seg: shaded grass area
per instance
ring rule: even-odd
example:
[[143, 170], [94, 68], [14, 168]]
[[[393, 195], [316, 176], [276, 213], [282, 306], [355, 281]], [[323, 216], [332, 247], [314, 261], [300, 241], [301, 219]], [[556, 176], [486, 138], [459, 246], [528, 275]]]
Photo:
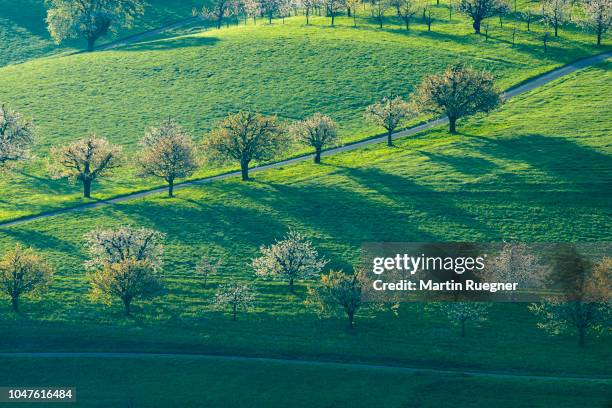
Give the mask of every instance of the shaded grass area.
[[[345, 323], [337, 320], [318, 320], [303, 304], [305, 285], [301, 283], [293, 296], [285, 284], [257, 281], [257, 307], [234, 324], [222, 312], [212, 311], [209, 304], [217, 285], [229, 277], [252, 280], [250, 261], [257, 253], [258, 247], [284, 235], [291, 226], [310, 236], [333, 268], [348, 269], [357, 258], [361, 241], [490, 241], [513, 240], [529, 242], [581, 241], [609, 241], [611, 189], [609, 105], [604, 103], [610, 92], [609, 63], [573, 74], [514, 100], [488, 117], [475, 117], [462, 123], [460, 135], [450, 135], [443, 129], [435, 129], [398, 142], [394, 149], [381, 145], [324, 158], [324, 165], [304, 163], [255, 174], [254, 182], [244, 183], [235, 179], [179, 190], [176, 200], [156, 196], [92, 210], [53, 217], [1, 230], [0, 248], [7, 248], [19, 241], [43, 251], [57, 268], [57, 278], [50, 293], [40, 300], [24, 304], [25, 316], [2, 315], [1, 350], [144, 350], [238, 354], [423, 365], [441, 367], [460, 367], [540, 373], [609, 375], [610, 338], [589, 338], [589, 347], [578, 351], [573, 336], [550, 337], [539, 330], [524, 304], [495, 305], [490, 321], [469, 328], [466, 340], [437, 313], [426, 313], [420, 305], [403, 306], [396, 317], [388, 312], [363, 311], [357, 318], [358, 329], [351, 333], [344, 330]], [[147, 226], [165, 232], [167, 295], [154, 301], [136, 304], [134, 320], [122, 318], [119, 305], [109, 308], [87, 301], [87, 278], [82, 265], [86, 255], [82, 235], [95, 227], [108, 228], [121, 225]], [[205, 254], [224, 258], [224, 268], [206, 289], [193, 273], [196, 262]]]
[[[59, 406], [99, 407], [120, 406], [140, 407], [197, 406], [248, 407], [265, 406], [321, 407], [342, 406], [365, 407], [380, 406], [391, 407], [438, 407], [451, 405], [455, 407], [514, 407], [518, 406], [541, 407], [603, 407], [608, 402], [609, 390], [606, 384], [588, 384], [569, 381], [549, 382], [545, 381], [505, 380], [453, 375], [412, 374], [399, 372], [356, 368], [293, 365], [280, 362], [236, 362], [204, 360], [195, 358], [130, 359], [70, 358], [47, 359], [1, 358], [0, 376], [10, 375], [14, 385], [45, 386], [61, 384], [77, 387], [77, 403], [53, 404]], [[100, 378], [105, 378], [112, 387], [100, 383]]]
[[[9, 64], [13, 64], [62, 52], [71, 52], [86, 49], [86, 42], [82, 40], [71, 40], [60, 46], [56, 45], [47, 30], [45, 21], [46, 15], [46, 9], [44, 0], [0, 0], [0, 9], [3, 13], [0, 17], [0, 67]], [[201, 7], [204, 2], [193, 0], [147, 0], [144, 15], [135, 21], [130, 29], [120, 29], [115, 33], [110, 33], [98, 41], [97, 45], [106, 43], [115, 39], [152, 29], [191, 16], [192, 7]]]
[[[321, 110], [338, 121], [344, 142], [362, 139], [382, 131], [365, 122], [362, 113], [366, 105], [384, 96], [395, 94], [407, 96], [425, 75], [440, 71], [450, 64], [461, 61], [492, 71], [504, 88], [583, 56], [603, 51], [592, 46], [592, 38], [579, 30], [569, 29], [552, 42], [548, 54], [541, 49], [539, 27], [528, 33], [519, 24], [520, 42], [515, 46], [509, 43], [510, 27], [491, 29], [493, 38], [487, 41], [470, 33], [470, 23], [459, 15], [446, 22], [444, 5], [433, 9], [438, 21], [433, 32], [427, 32], [424, 24], [416, 20], [410, 32], [406, 31], [391, 17], [383, 30], [377, 29], [368, 18], [360, 20], [358, 28], [353, 28], [351, 19], [339, 18], [337, 27], [331, 28], [326, 17], [314, 17], [312, 26], [304, 26], [303, 16], [287, 19], [285, 24], [236, 26], [192, 35], [161, 39], [111, 51], [40, 60], [0, 69], [0, 86], [4, 91], [2, 100], [35, 120], [38, 127], [39, 142], [36, 150], [37, 158], [12, 177], [0, 179], [0, 187], [5, 193], [0, 204], [0, 220], [7, 220], [86, 202], [80, 195], [80, 186], [49, 180], [44, 161], [51, 145], [66, 143], [94, 132], [124, 146], [129, 157], [137, 148], [137, 142], [147, 127], [157, 124], [168, 116], [175, 116], [199, 141], [226, 113], [248, 108], [279, 116], [289, 122]], [[133, 160], [128, 159], [125, 167], [110, 179], [94, 185], [94, 199], [102, 199], [160, 185], [158, 181], [138, 179], [132, 166]], [[220, 168], [206, 167], [193, 177], [219, 173]]]

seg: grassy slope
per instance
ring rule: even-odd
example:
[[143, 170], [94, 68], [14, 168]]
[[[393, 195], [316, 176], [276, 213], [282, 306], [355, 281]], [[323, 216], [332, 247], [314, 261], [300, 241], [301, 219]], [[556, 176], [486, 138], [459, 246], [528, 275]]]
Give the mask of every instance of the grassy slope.
[[[521, 380], [505, 380], [423, 374], [409, 374], [374, 370], [301, 366], [287, 365], [283, 363], [243, 362], [215, 362], [197, 359], [135, 359], [126, 364], [126, 360], [85, 358], [47, 359], [1, 359], [0, 376], [10, 376], [15, 384], [76, 386], [78, 407], [119, 407], [126, 406], [143, 407], [196, 406], [219, 407], [328, 407], [337, 406], [398, 408], [402, 407], [437, 408], [442, 406], [467, 407], [515, 407], [519, 406], [540, 407], [576, 408], [605, 406], [607, 385], [570, 382], [536, 382]], [[113, 381], [113, 387], [101, 386], [100, 377]], [[528, 400], [521, 399], [520, 395], [530, 395]], [[76, 404], [57, 404], [68, 407]]]
[[[329, 28], [326, 18], [313, 18], [313, 26], [303, 27], [303, 17], [287, 20], [286, 25], [236, 27], [189, 36], [151, 42], [121, 50], [34, 61], [0, 70], [0, 88], [4, 90], [2, 100], [35, 120], [39, 131], [38, 158], [17, 173], [0, 181], [0, 189], [5, 192], [0, 207], [0, 221], [82, 202], [78, 187], [63, 181], [49, 181], [45, 168], [45, 157], [51, 145], [68, 142], [93, 131], [125, 146], [128, 153], [133, 152], [145, 128], [158, 122], [168, 115], [174, 115], [198, 140], [226, 113], [243, 108], [253, 108], [289, 119], [295, 119], [321, 110], [338, 120], [345, 140], [355, 140], [381, 131], [365, 123], [361, 113], [366, 105], [387, 94], [407, 95], [425, 74], [436, 72], [457, 61], [466, 61], [478, 67], [492, 70], [502, 87], [507, 87], [534, 75], [598, 50], [591, 46], [592, 39], [579, 32], [564, 30], [562, 38], [552, 44], [550, 53], [543, 54], [537, 32], [526, 33], [519, 27], [519, 45], [513, 47], [509, 44], [510, 24], [502, 30], [491, 28], [493, 38], [488, 42], [470, 34], [470, 24], [456, 15], [451, 23], [444, 21], [446, 10], [441, 7], [435, 11], [441, 20], [436, 22], [433, 32], [428, 33], [423, 25], [415, 22], [410, 33], [395, 25], [381, 31], [371, 26]], [[157, 185], [158, 181], [136, 179], [130, 166], [111, 179], [94, 187], [94, 197], [103, 198]], [[220, 170], [205, 168], [197, 176]], [[352, 25], [352, 20], [340, 19], [338, 24]]]
[[[20, 326], [0, 339], [1, 349], [40, 349], [173, 350], [376, 361], [389, 363], [531, 371], [540, 373], [609, 374], [610, 338], [590, 339], [590, 346], [576, 354], [572, 337], [550, 338], [535, 327], [535, 321], [523, 305], [496, 305], [490, 322], [469, 329], [468, 337], [461, 340], [461, 353], [457, 353], [457, 332], [438, 314], [425, 315], [418, 305], [402, 307], [398, 318], [385, 313], [372, 320], [373, 314], [364, 312], [353, 335], [346, 332], [339, 321], [318, 321], [302, 306], [303, 286], [295, 297], [288, 294], [285, 284], [258, 282], [258, 308], [236, 324], [207, 306], [216, 285], [204, 290], [193, 275], [193, 266], [203, 252], [227, 258], [223, 276], [213, 278], [215, 284], [230, 275], [248, 279], [252, 275], [247, 261], [257, 253], [257, 248], [278, 238], [291, 226], [304, 230], [331, 261], [331, 267], [347, 267], [356, 259], [361, 241], [499, 241], [506, 238], [527, 241], [609, 241], [610, 212], [610, 107], [605, 102], [611, 90], [609, 63], [570, 76], [508, 103], [504, 108], [484, 118], [473, 118], [462, 126], [462, 134], [453, 137], [440, 128], [403, 141], [391, 150], [381, 145], [327, 158], [324, 165], [301, 164], [257, 174], [255, 182], [243, 183], [234, 179], [180, 191], [177, 199], [158, 197], [131, 201], [101, 209], [54, 217], [3, 230], [0, 246], [6, 248], [20, 241], [44, 251], [58, 268], [58, 279], [46, 299], [24, 306], [29, 318], [18, 318]], [[156, 301], [138, 305], [136, 321], [123, 320], [118, 308], [110, 309], [86, 301], [87, 282], [82, 267], [85, 254], [81, 236], [95, 226], [109, 227], [123, 224], [144, 225], [166, 232], [168, 295]], [[8, 315], [2, 324], [11, 327], [15, 318]]]
[[[43, 0], [0, 0], [0, 63], [0, 67], [9, 64], [13, 64], [63, 51], [71, 51], [84, 48], [84, 41], [71, 41], [58, 47], [50, 37], [45, 25], [46, 9]], [[117, 38], [148, 30], [190, 16], [192, 7], [201, 5], [202, 1], [194, 0], [148, 0], [145, 15], [137, 20], [130, 29], [121, 29], [115, 34], [110, 35], [100, 40], [99, 45]]]

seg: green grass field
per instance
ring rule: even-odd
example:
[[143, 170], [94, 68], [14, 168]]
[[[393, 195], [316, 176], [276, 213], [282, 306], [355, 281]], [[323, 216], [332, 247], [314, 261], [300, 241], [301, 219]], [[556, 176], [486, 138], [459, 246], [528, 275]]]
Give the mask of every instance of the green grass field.
[[[40, 59], [0, 69], [0, 87], [3, 91], [1, 100], [34, 120], [38, 128], [37, 158], [10, 177], [0, 180], [0, 188], [4, 193], [0, 206], [0, 220], [7, 220], [83, 203], [79, 186], [50, 179], [45, 166], [48, 149], [53, 145], [66, 143], [94, 132], [124, 146], [128, 155], [133, 152], [146, 127], [155, 125], [168, 116], [175, 116], [199, 141], [228, 112], [251, 108], [291, 121], [319, 111], [332, 116], [339, 124], [344, 141], [354, 141], [382, 132], [365, 122], [362, 113], [366, 105], [386, 95], [397, 94], [407, 96], [425, 75], [440, 71], [453, 62], [464, 61], [494, 73], [502, 89], [583, 56], [604, 51], [606, 47], [595, 49], [591, 35], [569, 27], [550, 46], [549, 52], [544, 53], [540, 41], [541, 27], [534, 25], [534, 31], [527, 33], [523, 23], [518, 24], [517, 45], [513, 47], [510, 41], [512, 23], [508, 21], [503, 30], [491, 22], [491, 40], [470, 34], [470, 22], [457, 14], [448, 22], [445, 5], [434, 9], [436, 20], [432, 33], [418, 19], [408, 33], [390, 16], [384, 30], [379, 30], [368, 20], [361, 19], [357, 28], [352, 27], [352, 19], [338, 18], [338, 27], [330, 28], [328, 18], [314, 17], [311, 26], [304, 26], [303, 16], [268, 25], [230, 27], [197, 34], [161, 39], [107, 52], [69, 55], [60, 58]], [[112, 178], [94, 186], [94, 199], [102, 199], [160, 185], [157, 181], [138, 179], [129, 163]], [[194, 177], [220, 172], [219, 168], [204, 167]]]
[[[180, 189], [173, 200], [161, 194], [94, 209], [58, 215], [0, 229], [0, 254], [20, 242], [41, 252], [56, 268], [56, 278], [48, 293], [22, 302], [20, 315], [10, 312], [8, 299], [0, 297], [0, 352], [120, 352], [210, 354], [553, 376], [611, 378], [612, 338], [590, 336], [582, 349], [573, 335], [550, 336], [539, 329], [525, 304], [493, 304], [489, 321], [468, 325], [465, 339], [439, 312], [426, 309], [423, 304], [403, 304], [397, 313], [362, 308], [351, 331], [341, 319], [320, 319], [304, 305], [307, 283], [301, 281], [292, 295], [286, 284], [256, 280], [256, 306], [236, 321], [210, 304], [217, 286], [230, 278], [253, 280], [250, 262], [261, 246], [282, 237], [291, 226], [308, 235], [333, 268], [349, 270], [358, 257], [362, 241], [593, 242], [611, 241], [612, 106], [612, 61], [564, 77], [511, 100], [493, 113], [461, 120], [456, 136], [439, 127], [399, 140], [392, 149], [380, 144], [323, 158], [322, 166], [306, 162], [254, 173], [252, 183], [235, 178]], [[381, 132], [363, 121], [362, 109], [381, 96], [396, 93], [406, 96], [424, 76], [459, 60], [492, 71], [503, 89], [575, 59], [610, 49], [593, 47], [593, 36], [567, 26], [545, 55], [541, 49], [539, 25], [529, 34], [520, 23], [516, 47], [509, 44], [513, 19], [501, 31], [492, 18], [490, 40], [470, 35], [470, 24], [455, 12], [451, 23], [444, 3], [434, 11], [433, 33], [417, 20], [409, 34], [390, 16], [383, 31], [360, 15], [356, 29], [351, 19], [340, 17], [335, 28], [328, 27], [329, 19], [315, 16], [307, 27], [301, 16], [275, 22], [199, 32], [197, 27], [184, 28], [126, 48], [90, 54], [61, 54], [0, 68], [0, 99], [36, 121], [39, 139], [34, 160], [0, 178], [0, 221], [83, 203], [77, 186], [48, 178], [45, 168], [48, 149], [96, 131], [133, 153], [145, 128], [172, 114], [199, 140], [227, 113], [249, 107], [290, 121], [320, 110], [339, 121], [343, 142], [359, 140]], [[232, 361], [184, 356], [161, 358], [56, 358], [0, 357], [0, 385], [76, 386], [80, 407], [224, 406], [369, 407], [606, 407], [612, 400], [612, 383], [417, 373], [396, 370], [264, 361]], [[161, 298], [133, 304], [133, 317], [125, 318], [118, 303], [110, 307], [89, 301], [83, 235], [95, 227], [145, 226], [164, 232], [166, 293]], [[0, 55], [0, 65], [72, 49], [51, 47], [45, 31], [25, 17], [42, 12], [39, 0], [25, 13], [6, 0], [9, 12], [0, 16], [0, 41], [10, 41], [9, 51]], [[116, 176], [95, 186], [94, 198], [101, 199], [155, 186], [155, 182], [137, 179], [129, 163]], [[205, 289], [194, 273], [195, 263], [205, 254], [225, 259], [222, 270]], [[183, 16], [182, 1], [172, 1], [148, 15], [132, 32]], [[195, 177], [218, 173], [228, 168], [204, 167]]]
[[[333, 268], [346, 268], [356, 260], [361, 241], [499, 241], [509, 239], [531, 242], [578, 241], [609, 241], [610, 198], [610, 108], [604, 103], [610, 92], [610, 67], [609, 62], [571, 75], [514, 100], [490, 116], [472, 118], [463, 125], [461, 134], [452, 136], [440, 128], [400, 141], [395, 149], [377, 145], [359, 151], [326, 157], [322, 166], [306, 163], [255, 174], [254, 182], [246, 183], [233, 179], [178, 191], [177, 199], [158, 197], [135, 200], [99, 209], [54, 217], [3, 230], [0, 247], [7, 248], [20, 241], [43, 251], [58, 268], [58, 276], [51, 292], [39, 301], [24, 304], [24, 316], [3, 315], [3, 336], [0, 340], [2, 350], [109, 350], [197, 352], [310, 358], [568, 375], [609, 375], [610, 338], [590, 338], [588, 348], [578, 351], [572, 336], [550, 337], [535, 327], [535, 321], [522, 304], [495, 305], [491, 321], [468, 328], [468, 337], [461, 340], [461, 353], [457, 353], [458, 332], [438, 313], [425, 313], [420, 305], [404, 306], [397, 317], [387, 313], [362, 312], [354, 333], [347, 333], [341, 320], [319, 320], [301, 304], [306, 290], [302, 286], [291, 296], [283, 283], [258, 282], [257, 308], [234, 323], [208, 305], [217, 283], [230, 276], [248, 280], [253, 275], [248, 263], [260, 246], [282, 236], [290, 226], [311, 235]], [[167, 296], [137, 306], [134, 320], [122, 318], [119, 306], [110, 309], [86, 300], [87, 282], [82, 265], [85, 254], [81, 235], [97, 226], [111, 227], [125, 224], [149, 226], [166, 233]], [[226, 267], [205, 290], [193, 275], [193, 266], [203, 253], [226, 257]]]
[[[42, 57], [64, 52], [73, 52], [84, 48], [85, 41], [73, 40], [59, 46], [54, 43], [45, 26], [46, 8], [43, 0], [0, 0], [0, 8], [2, 12], [0, 16], [0, 67]], [[191, 0], [148, 0], [144, 15], [136, 21], [130, 29], [122, 29], [101, 39], [98, 44], [103, 44], [112, 40], [151, 29], [191, 16], [192, 7], [202, 7], [203, 1]]]
[[[45, 385], [52, 383], [76, 386], [78, 407], [160, 407], [179, 406], [242, 407], [265, 406], [323, 407], [341, 406], [364, 407], [383, 406], [391, 408], [409, 407], [434, 408], [448, 405], [466, 407], [517, 407], [516, 394], [530, 395], [529, 407], [552, 406], [560, 408], [605, 407], [607, 385], [568, 381], [561, 382], [497, 379], [452, 375], [409, 374], [392, 370], [386, 371], [368, 369], [291, 365], [285, 363], [213, 361], [187, 357], [178, 359], [163, 358], [154, 360], [143, 358], [125, 360], [91, 358], [31, 359], [21, 358], [1, 359], [0, 376], [10, 375], [16, 384]], [[114, 387], [103, 386], [99, 381], [101, 376], [114, 382]], [[70, 407], [76, 404], [53, 404], [59, 407]], [[158, 373], [163, 373], [163, 382]]]

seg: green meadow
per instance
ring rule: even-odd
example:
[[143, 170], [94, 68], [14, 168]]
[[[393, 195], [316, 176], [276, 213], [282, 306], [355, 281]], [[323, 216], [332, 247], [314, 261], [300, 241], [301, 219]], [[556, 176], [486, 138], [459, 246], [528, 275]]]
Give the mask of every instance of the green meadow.
[[[304, 302], [309, 282], [298, 282], [293, 294], [285, 283], [255, 279], [251, 263], [261, 247], [283, 237], [290, 227], [304, 233], [329, 262], [328, 268], [350, 271], [359, 256], [362, 241], [429, 242], [611, 242], [612, 159], [612, 64], [610, 60], [563, 77], [510, 100], [493, 112], [459, 120], [457, 134], [449, 134], [444, 125], [396, 140], [394, 148], [379, 144], [323, 157], [321, 166], [307, 161], [252, 173], [250, 183], [233, 178], [179, 188], [174, 199], [158, 194], [92, 209], [70, 212], [0, 228], [0, 255], [18, 243], [37, 249], [55, 268], [55, 281], [44, 295], [22, 300], [20, 314], [11, 313], [8, 299], [0, 297], [0, 352], [70, 352], [175, 353], [183, 356], [0, 357], [0, 385], [76, 386], [79, 407], [223, 406], [370, 407], [604, 407], [611, 402], [611, 336], [588, 336], [586, 347], [580, 348], [573, 333], [552, 337], [536, 326], [537, 320], [522, 303], [493, 304], [487, 321], [467, 324], [466, 338], [439, 312], [419, 303], [403, 304], [395, 311], [362, 307], [352, 331], [341, 318], [320, 319]], [[497, 17], [489, 19], [489, 39], [471, 34], [471, 24], [455, 10], [450, 21], [447, 2], [434, 7], [431, 33], [418, 15], [407, 32], [390, 11], [381, 30], [363, 9], [355, 20], [341, 16], [331, 28], [328, 18], [313, 16], [308, 27], [301, 15], [265, 24], [265, 18], [215, 30], [196, 23], [132, 45], [102, 52], [76, 53], [84, 44], [53, 45], [41, 21], [45, 13], [42, 1], [27, 0], [29, 8], [8, 0], [0, 0], [0, 100], [36, 122], [37, 138], [33, 159], [0, 176], [0, 222], [91, 202], [80, 197], [80, 186], [49, 178], [46, 166], [50, 147], [65, 144], [94, 132], [124, 147], [125, 164], [109, 178], [94, 185], [94, 201], [159, 186], [157, 181], [137, 178], [132, 157], [145, 130], [172, 115], [200, 142], [226, 114], [246, 108], [277, 115], [287, 123], [319, 111], [338, 121], [342, 143], [356, 142], [383, 132], [363, 119], [364, 108], [381, 97], [396, 94], [407, 97], [423, 78], [459, 61], [493, 72], [502, 90], [580, 58], [610, 50], [610, 46], [594, 47], [594, 36], [569, 23], [543, 52], [541, 24], [534, 23], [530, 32], [513, 12], [500, 29]], [[127, 226], [149, 227], [164, 233], [164, 294], [156, 299], [132, 303], [132, 316], [125, 318], [119, 304], [103, 305], [90, 299], [83, 235], [96, 228]], [[211, 305], [216, 289], [230, 278], [255, 284], [255, 306], [236, 320]], [[150, 8], [131, 30], [123, 30], [101, 43], [188, 17], [197, 1], [150, 1]], [[194, 268], [203, 255], [225, 260], [205, 288]], [[206, 165], [192, 177], [200, 178], [235, 168]], [[275, 160], [308, 152], [296, 145]], [[454, 373], [404, 370], [392, 366], [458, 371]], [[519, 11], [539, 3], [519, 1]]]
[[[185, 30], [164, 34], [160, 38], [105, 52], [75, 54], [34, 60], [0, 69], [1, 100], [33, 120], [37, 126], [38, 143], [35, 149], [36, 158], [0, 182], [3, 198], [0, 202], [0, 220], [7, 220], [89, 202], [81, 198], [80, 186], [61, 180], [50, 180], [46, 165], [48, 151], [51, 146], [70, 142], [93, 132], [123, 146], [126, 154], [125, 166], [108, 179], [94, 185], [94, 199], [102, 199], [159, 186], [159, 181], [138, 179], [129, 156], [135, 152], [145, 129], [172, 115], [199, 141], [229, 112], [250, 109], [277, 115], [287, 123], [319, 111], [337, 120], [344, 143], [380, 134], [382, 129], [374, 127], [363, 119], [364, 107], [385, 96], [397, 94], [407, 97], [425, 75], [436, 73], [453, 63], [462, 61], [494, 73], [500, 88], [504, 89], [578, 58], [605, 51], [607, 47], [595, 48], [593, 36], [571, 25], [564, 28], [560, 37], [552, 40], [546, 54], [541, 43], [542, 28], [536, 24], [527, 33], [525, 25], [510, 16], [503, 29], [491, 18], [490, 40], [471, 34], [470, 22], [456, 12], [450, 22], [446, 5], [433, 8], [435, 20], [431, 33], [418, 17], [407, 32], [395, 17], [389, 16], [383, 29], [378, 29], [367, 15], [360, 15], [354, 28], [352, 19], [338, 18], [336, 27], [329, 27], [329, 18], [313, 17], [309, 27], [301, 16], [278, 20], [267, 26], [261, 18], [255, 27], [250, 19], [248, 24], [184, 35]], [[197, 178], [227, 170], [207, 165], [192, 177]], [[511, 43], [512, 27], [517, 27], [516, 46]], [[147, 25], [160, 20], [150, 15]], [[301, 149], [292, 149], [291, 153], [302, 153]]]
[[[525, 406], [552, 406], [562, 408], [593, 406], [602, 408], [606, 403], [607, 384], [570, 381], [533, 381], [521, 379], [505, 379], [450, 375], [413, 374], [394, 370], [297, 365], [280, 362], [246, 362], [218, 361], [186, 357], [181, 359], [160, 358], [156, 359], [142, 358], [125, 359], [75, 358], [43, 359], [13, 358], [1, 361], [0, 376], [10, 375], [16, 382], [32, 384], [58, 383], [76, 385], [78, 406], [87, 407], [211, 406], [236, 407], [271, 406], [320, 407], [343, 406], [363, 407], [382, 406], [393, 408], [407, 407], [436, 408], [443, 406], [480, 407], [492, 406], [513, 408], [517, 406], [516, 394], [527, 394], [531, 397]], [[112, 388], [100, 383], [101, 376], [114, 382]], [[70, 407], [76, 404], [66, 403], [53, 406]], [[158, 374], [163, 372], [163, 382]], [[31, 404], [35, 408], [41, 404]]]
[[[610, 92], [610, 62], [575, 73], [513, 100], [491, 115], [474, 117], [464, 122], [460, 134], [450, 135], [441, 127], [399, 141], [393, 149], [378, 144], [361, 150], [325, 157], [323, 165], [303, 163], [254, 174], [255, 180], [247, 183], [232, 179], [179, 190], [175, 200], [159, 196], [133, 200], [102, 208], [56, 216], [2, 230], [1, 248], [8, 248], [20, 241], [43, 252], [57, 268], [57, 279], [45, 298], [23, 303], [24, 316], [2, 315], [2, 350], [59, 350], [193, 352], [350, 361], [463, 369], [476, 369], [549, 375], [609, 375], [610, 337], [588, 338], [589, 346], [579, 352], [571, 336], [551, 337], [539, 330], [524, 304], [495, 305], [489, 321], [469, 327], [465, 340], [439, 313], [426, 311], [421, 304], [402, 306], [398, 313], [364, 310], [358, 317], [356, 330], [348, 333], [342, 320], [320, 320], [304, 305], [305, 285], [300, 285], [293, 296], [285, 284], [257, 280], [257, 307], [234, 323], [227, 315], [209, 306], [216, 286], [229, 277], [251, 281], [250, 259], [258, 253], [258, 247], [283, 236], [290, 226], [309, 235], [333, 268], [348, 269], [357, 258], [361, 241], [498, 241], [510, 239], [528, 242], [581, 241], [609, 241], [610, 194], [610, 109], [605, 102]], [[120, 305], [110, 308], [88, 301], [83, 234], [96, 227], [110, 228], [121, 225], [147, 226], [165, 233], [167, 294], [157, 300], [136, 303], [134, 319], [122, 319]], [[205, 289], [194, 273], [194, 264], [204, 253], [226, 259], [222, 272]]]

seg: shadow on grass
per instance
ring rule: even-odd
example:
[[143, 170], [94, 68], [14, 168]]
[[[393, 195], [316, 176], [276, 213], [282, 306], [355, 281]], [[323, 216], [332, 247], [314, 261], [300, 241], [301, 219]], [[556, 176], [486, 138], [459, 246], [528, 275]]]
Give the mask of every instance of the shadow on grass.
[[219, 39], [215, 37], [193, 36], [187, 36], [183, 37], [179, 37], [168, 39], [164, 39], [138, 43], [119, 48], [120, 51], [162, 51], [169, 50], [192, 47], [199, 47], [213, 45], [219, 41]]
[[21, 175], [28, 180], [28, 186], [33, 190], [39, 193], [52, 194], [62, 194], [60, 195], [74, 194], [79, 192], [81, 187], [80, 184], [71, 183], [65, 179], [54, 180], [54, 179], [37, 176], [33, 174], [25, 172], [20, 172]]
[[26, 229], [7, 228], [0, 231], [0, 235], [5, 234], [27, 247], [31, 246], [38, 249], [45, 250], [51, 250], [59, 252], [64, 252], [76, 254], [80, 252], [80, 248], [78, 248], [72, 243], [42, 232]]
[[483, 175], [491, 173], [498, 166], [494, 163], [481, 157], [448, 155], [424, 151], [420, 151], [420, 153], [435, 162], [450, 166], [455, 170], [464, 174], [473, 175]]
[[509, 160], [517, 160], [525, 162], [535, 168], [543, 170], [563, 182], [579, 184], [586, 190], [596, 190], [602, 192], [612, 192], [612, 180], [609, 176], [612, 172], [612, 160], [611, 156], [590, 148], [577, 144], [569, 138], [548, 136], [536, 134], [507, 139], [495, 139], [473, 135], [466, 136], [480, 139], [484, 142], [480, 147], [481, 151], [487, 154]]

